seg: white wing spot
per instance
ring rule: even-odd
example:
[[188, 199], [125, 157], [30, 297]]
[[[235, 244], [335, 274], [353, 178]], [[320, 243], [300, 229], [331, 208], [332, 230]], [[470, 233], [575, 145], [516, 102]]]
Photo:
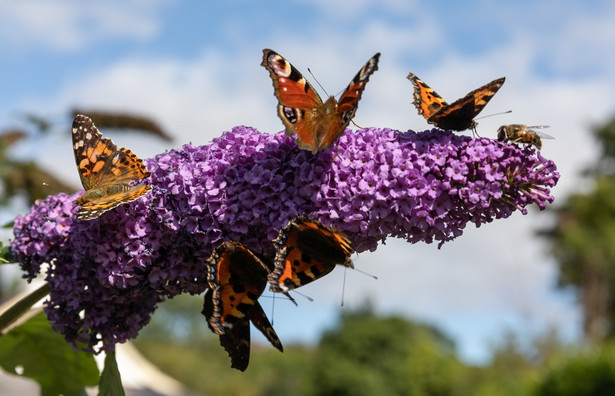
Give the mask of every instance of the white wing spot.
[[92, 139], [92, 135], [89, 131], [85, 136], [85, 138], [89, 140]]

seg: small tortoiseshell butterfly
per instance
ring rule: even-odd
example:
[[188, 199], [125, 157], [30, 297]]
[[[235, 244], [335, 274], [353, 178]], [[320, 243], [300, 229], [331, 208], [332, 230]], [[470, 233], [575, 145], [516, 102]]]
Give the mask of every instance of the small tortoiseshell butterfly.
[[353, 264], [350, 259], [353, 249], [351, 242], [345, 235], [316, 221], [310, 220], [305, 217], [299, 217], [289, 222], [285, 228], [281, 230], [278, 237], [274, 242], [276, 253], [274, 269], [269, 275], [270, 289], [275, 292], [284, 292], [304, 285], [324, 276], [333, 270], [337, 264], [353, 268]]
[[85, 191], [81, 196], [74, 201], [80, 208], [77, 212], [77, 218], [83, 220], [91, 220], [97, 218], [103, 213], [120, 205], [137, 199], [145, 194], [151, 189], [151, 185], [139, 184], [134, 185], [130, 182], [143, 179], [150, 176], [141, 159], [128, 149], [116, 146], [110, 139], [103, 137], [90, 118], [83, 115], [76, 115], [72, 127], [72, 139], [75, 158], [81, 181]]
[[432, 124], [439, 128], [447, 130], [461, 131], [469, 129], [475, 131], [477, 123], [473, 120], [483, 109], [488, 102], [502, 86], [506, 78], [504, 77], [497, 79], [469, 93], [464, 97], [450, 104], [449, 104], [432, 89], [415, 75], [410, 72], [407, 77], [414, 86], [414, 104], [418, 111], [418, 113], [427, 119], [428, 123]]
[[231, 367], [244, 371], [249, 364], [250, 350], [250, 320], [277, 350], [283, 351], [282, 345], [271, 324], [257, 300], [264, 290], [267, 284], [267, 277], [270, 271], [266, 264], [253, 253], [238, 242], [223, 242], [214, 251], [208, 261], [208, 281], [210, 289], [206, 290], [203, 313], [211, 330], [220, 336], [220, 344], [225, 348], [231, 359]]
[[278, 53], [269, 49], [264, 49], [262, 65], [269, 71], [273, 82], [275, 96], [278, 100], [278, 114], [286, 128], [286, 135], [291, 136], [297, 134], [297, 143], [300, 148], [308, 150], [314, 154], [331, 146], [344, 132], [356, 112], [359, 101], [371, 74], [376, 71], [380, 53], [376, 54], [362, 67], [342, 94], [338, 102], [332, 95], [324, 104], [316, 91], [300, 72]]
[[548, 126], [528, 126], [521, 124], [502, 125], [498, 130], [498, 135], [497, 140], [501, 142], [509, 141], [517, 143], [524, 143], [534, 145], [539, 151], [542, 147], [542, 142], [541, 138], [554, 139], [553, 137], [544, 133], [535, 130], [535, 129], [548, 128]]

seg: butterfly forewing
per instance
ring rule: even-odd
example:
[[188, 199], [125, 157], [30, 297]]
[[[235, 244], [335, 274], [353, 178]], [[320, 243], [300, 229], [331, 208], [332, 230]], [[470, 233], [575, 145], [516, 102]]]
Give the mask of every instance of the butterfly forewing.
[[445, 100], [441, 97], [425, 83], [412, 73], [410, 73], [407, 77], [412, 83], [414, 87], [413, 99], [413, 103], [417, 109], [420, 115], [422, 115], [427, 119], [437, 112], [443, 107], [448, 105]]
[[103, 169], [105, 165], [111, 157], [117, 150], [116, 145], [109, 139], [103, 137], [90, 118], [82, 115], [77, 115], [74, 119], [72, 129], [72, 137], [75, 160], [83, 187], [87, 190], [92, 188], [98, 185], [103, 175]]
[[283, 57], [274, 51], [269, 49], [264, 49], [262, 65], [270, 72], [274, 88], [274, 93], [281, 105], [306, 110], [311, 109], [322, 102], [321, 98], [311, 85], [299, 71]]
[[[434, 123], [447, 122], [453, 126], [466, 126], [462, 129], [469, 129], [473, 123], [473, 119], [480, 113], [495, 94], [500, 89], [506, 78], [499, 78], [469, 93], [464, 97], [445, 107], [435, 114], [431, 119]], [[456, 122], [450, 121], [446, 118], [455, 119]], [[455, 129], [449, 126], [447, 129]]]
[[346, 128], [356, 112], [358, 104], [367, 83], [370, 77], [378, 68], [378, 64], [380, 53], [377, 53], [362, 67], [352, 80], [340, 97], [338, 104], [338, 110], [340, 113], [342, 129]]

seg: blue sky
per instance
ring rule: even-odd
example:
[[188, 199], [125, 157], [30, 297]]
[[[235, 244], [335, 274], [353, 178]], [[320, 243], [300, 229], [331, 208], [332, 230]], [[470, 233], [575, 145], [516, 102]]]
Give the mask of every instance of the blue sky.
[[[203, 144], [236, 125], [250, 125], [272, 133], [282, 129], [268, 72], [260, 66], [262, 48], [274, 48], [303, 72], [309, 68], [331, 95], [339, 93], [367, 60], [376, 52], [382, 52], [379, 70], [371, 77], [354, 120], [360, 125], [419, 130], [431, 128], [411, 105], [412, 86], [405, 77], [411, 70], [451, 102], [497, 77], [507, 76], [505, 85], [488, 105], [484, 115], [511, 109], [513, 113], [480, 120], [479, 134], [495, 138], [498, 125], [510, 123], [547, 124], [556, 140], [544, 141], [543, 155], [557, 162], [563, 178], [553, 192], [557, 200], [588, 187], [578, 174], [597, 152], [588, 128], [614, 115], [615, 61], [615, 3], [608, 1], [425, 2], [398, 0], [227, 1], [215, 2], [160, 0], [89, 1], [65, 0], [0, 1], [0, 76], [0, 127], [22, 126], [22, 112], [32, 112], [53, 119], [55, 134], [19, 145], [12, 155], [35, 159], [78, 189], [79, 182], [71, 151], [68, 110], [75, 107], [131, 112], [152, 116], [177, 139], [171, 144], [137, 135], [109, 134], [117, 144], [128, 147], [144, 158], [185, 143]], [[347, 273], [344, 309], [371, 301], [382, 313], [398, 313], [437, 324], [455, 338], [464, 359], [482, 363], [489, 355], [489, 346], [507, 328], [527, 338], [554, 326], [569, 338], [578, 334], [580, 317], [572, 294], [554, 291], [555, 267], [533, 230], [550, 222], [550, 218], [534, 209], [528, 216], [517, 215], [476, 229], [469, 227], [463, 236], [439, 250], [434, 246], [392, 240], [374, 252], [354, 256], [356, 266], [380, 277], [377, 281], [353, 271]], [[333, 325], [340, 307], [343, 269], [302, 290], [317, 302], [302, 301], [299, 308], [277, 301], [274, 325], [283, 342], [315, 341], [323, 329]], [[16, 204], [16, 211], [28, 210]]]

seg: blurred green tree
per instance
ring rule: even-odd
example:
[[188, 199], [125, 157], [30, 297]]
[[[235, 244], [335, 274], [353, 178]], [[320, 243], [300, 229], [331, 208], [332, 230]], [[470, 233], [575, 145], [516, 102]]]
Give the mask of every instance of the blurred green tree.
[[607, 396], [615, 394], [615, 346], [611, 344], [596, 348], [589, 348], [552, 366], [549, 371], [545, 374], [536, 389], [534, 395], [539, 396]]
[[593, 183], [593, 188], [590, 192], [574, 194], [568, 197], [564, 204], [555, 210], [556, 218], [555, 224], [551, 228], [543, 230], [539, 233], [549, 240], [552, 254], [559, 264], [559, 287], [574, 287], [578, 292], [583, 311], [583, 329], [586, 339], [594, 343], [598, 343], [615, 334], [614, 322], [615, 318], [615, 118], [601, 126], [594, 128], [593, 133], [600, 144], [601, 154], [596, 163], [588, 173]]
[[403, 318], [395, 316], [377, 317], [368, 303], [363, 309], [342, 313], [339, 325], [324, 334], [318, 346], [311, 374], [309, 394], [320, 395], [441, 395], [459, 395], [459, 384], [463, 377], [464, 367], [457, 359], [453, 342], [436, 328], [427, 325], [410, 322]]

